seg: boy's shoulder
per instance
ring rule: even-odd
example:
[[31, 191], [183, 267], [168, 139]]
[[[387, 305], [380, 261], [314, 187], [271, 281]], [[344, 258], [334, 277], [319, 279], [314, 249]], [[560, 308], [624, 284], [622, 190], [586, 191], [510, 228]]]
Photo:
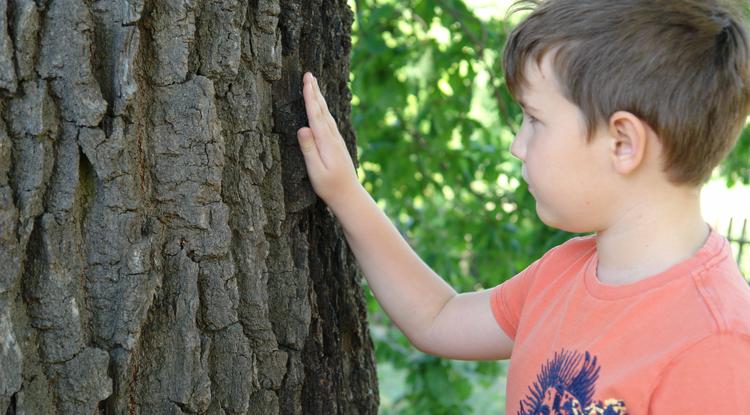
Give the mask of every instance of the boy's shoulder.
[[707, 262], [693, 270], [693, 280], [698, 291], [705, 304], [706, 310], [712, 317], [714, 334], [739, 333], [750, 337], [750, 286], [741, 273], [736, 263], [728, 241], [722, 237], [725, 242], [721, 253], [712, 261]]
[[560, 282], [573, 276], [579, 271], [583, 269], [590, 260], [596, 253], [596, 234], [580, 236], [573, 237], [558, 245], [548, 250], [528, 268], [524, 272], [536, 283], [545, 285], [550, 284], [554, 280]]
[[585, 235], [572, 237], [564, 242], [550, 249], [540, 258], [540, 262], [547, 263], [553, 262], [556, 263], [572, 263], [585, 257], [589, 257], [596, 252], [596, 234]]
[[567, 251], [572, 251], [589, 250], [595, 248], [597, 235], [595, 234], [584, 235], [576, 236], [572, 237], [566, 241], [552, 249], [557, 249]]

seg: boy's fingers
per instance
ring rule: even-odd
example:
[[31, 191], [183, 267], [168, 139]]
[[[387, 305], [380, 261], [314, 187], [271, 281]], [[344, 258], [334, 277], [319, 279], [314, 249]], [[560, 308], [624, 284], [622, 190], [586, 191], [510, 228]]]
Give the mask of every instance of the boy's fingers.
[[311, 95], [312, 101], [308, 104], [314, 107], [314, 112], [322, 128], [324, 126], [328, 129], [329, 133], [335, 135], [335, 130], [332, 130], [326, 116], [327, 109], [327, 105], [320, 91], [317, 79], [312, 75], [309, 82], [311, 90]]
[[320, 108], [318, 104], [312, 80], [311, 82], [306, 82], [303, 86], [303, 95], [305, 102], [305, 106], [308, 118], [311, 121], [320, 117]]
[[317, 99], [313, 81], [308, 81], [303, 87], [303, 93], [305, 100], [305, 105], [309, 124], [317, 138], [321, 139], [319, 145], [325, 146], [326, 136], [331, 134], [330, 129], [325, 120], [321, 112]]
[[317, 101], [320, 109], [321, 115], [327, 124], [328, 128], [332, 131], [330, 132], [335, 135], [338, 130], [336, 123], [333, 117], [330, 113], [329, 109], [318, 83], [316, 78], [313, 77]]
[[324, 97], [320, 89], [316, 78], [313, 77], [315, 86], [316, 96], [320, 105], [321, 116], [325, 121], [325, 123], [330, 131], [335, 144], [346, 152], [348, 153], [348, 149], [344, 141], [339, 132], [338, 126], [336, 121], [331, 114]]
[[316, 78], [309, 73], [306, 73], [303, 79], [304, 84], [303, 89], [308, 117], [308, 119], [317, 143], [320, 157], [324, 159], [334, 147], [340, 147], [346, 150], [346, 146], [341, 138], [335, 121], [329, 111], [324, 98], [321, 92]]
[[324, 165], [320, 156], [313, 133], [309, 127], [302, 127], [297, 133], [298, 141], [307, 166], [311, 174], [314, 174], [323, 170], [324, 169]]

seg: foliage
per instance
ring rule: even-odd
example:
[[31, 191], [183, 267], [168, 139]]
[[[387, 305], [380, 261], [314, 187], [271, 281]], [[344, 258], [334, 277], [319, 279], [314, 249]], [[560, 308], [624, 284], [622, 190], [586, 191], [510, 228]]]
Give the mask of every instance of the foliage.
[[[503, 21], [481, 21], [459, 0], [424, 0], [408, 2], [381, 0], [356, 0], [355, 43], [352, 60], [353, 121], [360, 148], [361, 172], [366, 189], [378, 200], [422, 258], [459, 292], [493, 287], [519, 271], [548, 248], [565, 238], [564, 233], [546, 227], [535, 217], [534, 202], [520, 179], [520, 165], [507, 151], [521, 115], [504, 86], [498, 61], [506, 33]], [[388, 329], [374, 332], [377, 359], [408, 370], [409, 388], [401, 399], [409, 403], [398, 413], [473, 413], [468, 402], [474, 384], [489, 383], [500, 374], [497, 362], [461, 362], [444, 360], [425, 355], [415, 350], [370, 297], [370, 312], [373, 327], [380, 325]]]
[[[534, 201], [520, 177], [521, 164], [507, 151], [521, 118], [520, 108], [514, 103], [505, 86], [499, 59], [510, 23], [500, 18], [483, 16], [482, 20], [461, 0], [349, 0], [356, 12], [351, 72], [353, 99], [353, 122], [358, 138], [361, 177], [364, 184], [426, 263], [460, 292], [494, 287], [521, 270], [547, 250], [571, 235], [545, 226], [536, 216]], [[501, 373], [497, 362], [464, 362], [439, 359], [417, 352], [387, 318], [368, 291], [368, 302], [378, 362], [390, 362], [397, 369], [408, 371], [408, 389], [397, 399], [398, 414], [476, 413], [470, 401], [475, 385], [491, 383]], [[729, 183], [750, 181], [750, 133], [746, 130], [736, 152], [720, 170]]]
[[722, 164], [718, 170], [721, 177], [725, 179], [728, 186], [732, 186], [739, 184], [750, 185], [750, 125], [743, 131], [737, 143], [732, 151]]

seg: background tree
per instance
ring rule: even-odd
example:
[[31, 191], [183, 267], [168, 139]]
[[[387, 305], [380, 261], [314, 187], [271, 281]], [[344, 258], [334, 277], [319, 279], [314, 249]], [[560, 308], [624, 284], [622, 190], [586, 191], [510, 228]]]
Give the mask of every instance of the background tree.
[[[572, 236], [546, 226], [537, 218], [534, 201], [521, 178], [521, 164], [508, 150], [523, 115], [504, 85], [501, 57], [506, 37], [516, 20], [505, 20], [503, 1], [441, 0], [349, 0], [355, 9], [354, 46], [352, 57], [353, 122], [360, 148], [361, 178], [368, 189], [423, 259], [460, 292], [491, 288], [520, 271], [552, 247]], [[414, 414], [501, 413], [504, 394], [503, 371], [506, 363], [450, 361], [419, 353], [386, 317], [372, 296], [367, 296], [379, 369], [382, 389], [389, 392], [382, 406], [382, 413]], [[730, 183], [750, 183], [750, 129], [746, 129], [732, 154], [719, 169], [719, 177]], [[388, 390], [390, 378], [404, 377], [404, 383]], [[483, 9], [471, 8], [471, 4], [484, 3]]]
[[306, 123], [301, 91], [302, 73], [310, 69], [318, 75], [350, 149], [354, 149], [347, 82], [352, 14], [344, 0], [3, 0], [0, 4], [0, 330], [0, 413], [53, 414], [276, 414], [370, 414], [376, 412], [378, 397], [372, 347], [367, 331], [364, 302], [353, 259], [334, 220], [309, 187], [295, 131]]

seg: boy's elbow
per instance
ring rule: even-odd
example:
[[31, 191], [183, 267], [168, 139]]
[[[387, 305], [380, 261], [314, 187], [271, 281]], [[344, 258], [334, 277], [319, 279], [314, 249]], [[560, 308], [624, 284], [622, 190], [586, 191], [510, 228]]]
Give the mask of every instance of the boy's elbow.
[[435, 348], [431, 346], [431, 342], [427, 338], [426, 332], [419, 335], [415, 333], [408, 333], [402, 329], [399, 328], [404, 335], [412, 346], [419, 351], [423, 353], [437, 356]]
[[410, 339], [411, 344], [419, 351], [423, 353], [435, 356], [441, 357], [438, 351], [433, 347], [429, 341], [423, 340], [414, 340]]

